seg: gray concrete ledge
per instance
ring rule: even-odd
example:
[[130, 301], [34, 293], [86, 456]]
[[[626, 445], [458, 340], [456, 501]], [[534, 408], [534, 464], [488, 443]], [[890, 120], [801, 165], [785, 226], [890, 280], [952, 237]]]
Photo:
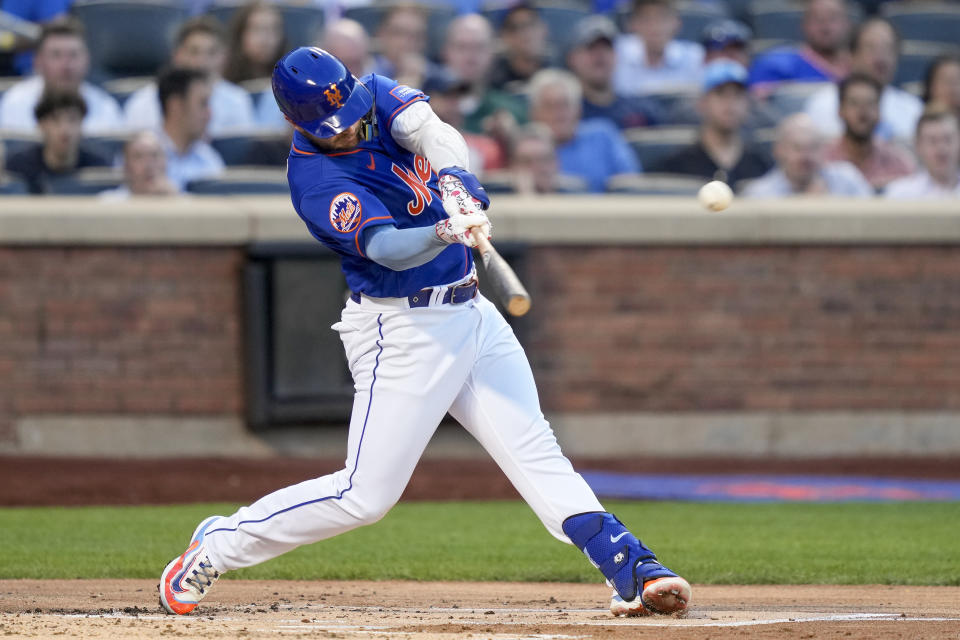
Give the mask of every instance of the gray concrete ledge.
[[[495, 226], [495, 239], [543, 244], [686, 245], [772, 244], [960, 244], [960, 201], [901, 202], [876, 199], [804, 198], [769, 200], [736, 200], [727, 212], [706, 212], [690, 197], [583, 196], [533, 198], [496, 196], [490, 214]], [[0, 198], [0, 245], [217, 245], [238, 246], [261, 241], [308, 241], [312, 240], [286, 197], [200, 197], [146, 198], [120, 203], [104, 202], [96, 198]]]
[[[567, 414], [554, 417], [552, 426], [567, 456], [590, 457], [656, 456], [670, 458], [701, 457], [786, 459], [872, 456], [877, 457], [924, 457], [960, 455], [960, 413], [838, 412], [804, 413], [749, 413], [629, 414]], [[0, 444], [0, 454], [31, 455], [133, 457], [263, 456], [346, 457], [347, 427], [307, 427], [278, 429], [260, 434], [250, 434], [239, 419], [228, 417], [48, 416], [26, 416], [15, 423], [16, 441]], [[472, 459], [488, 455], [459, 425], [442, 425], [431, 441], [423, 457]]]

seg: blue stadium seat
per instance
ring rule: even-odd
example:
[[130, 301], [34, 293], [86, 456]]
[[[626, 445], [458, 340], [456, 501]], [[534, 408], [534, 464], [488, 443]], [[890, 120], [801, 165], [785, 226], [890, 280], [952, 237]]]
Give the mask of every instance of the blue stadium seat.
[[39, 132], [24, 133], [20, 131], [6, 130], [0, 130], [0, 143], [4, 146], [7, 159], [24, 150], [34, 146], [40, 142]]
[[773, 90], [769, 97], [769, 104], [776, 112], [783, 116], [803, 111], [806, 103], [811, 95], [832, 84], [828, 82], [793, 82], [789, 83], [782, 83]]
[[92, 148], [106, 158], [112, 160], [118, 159], [122, 156], [123, 148], [129, 137], [127, 134], [115, 134], [111, 135], [94, 135], [84, 137], [84, 144]]
[[[321, 36], [324, 23], [324, 11], [322, 7], [316, 6], [304, 6], [300, 4], [288, 4], [281, 2], [277, 2], [273, 5], [280, 11], [283, 17], [286, 42], [289, 49], [301, 46], [312, 46], [317, 44]], [[235, 11], [246, 2], [242, 1], [238, 2], [218, 2], [208, 8], [207, 13], [217, 19], [225, 25], [229, 25]]]
[[284, 134], [264, 133], [266, 134], [249, 134], [219, 137], [211, 140], [211, 145], [219, 152], [225, 163], [229, 166], [263, 165], [284, 166], [290, 149], [290, 139], [288, 135]]
[[699, 42], [704, 28], [713, 21], [730, 17], [727, 8], [724, 4], [705, 4], [687, 0], [675, 3], [681, 22], [681, 28], [676, 38], [690, 41]]
[[[439, 59], [440, 54], [449, 24], [456, 16], [456, 10], [448, 6], [424, 5], [424, 9], [427, 13], [427, 42], [426, 53], [430, 58]], [[380, 23], [385, 12], [389, 9], [389, 5], [376, 3], [371, 5], [352, 7], [345, 10], [343, 15], [360, 23], [371, 36], [375, 36]]]
[[18, 179], [14, 178], [4, 180], [0, 178], [0, 196], [11, 195], [27, 195], [28, 191], [25, 183]]
[[269, 195], [273, 194], [290, 195], [285, 170], [277, 167], [254, 167], [248, 166], [241, 168], [230, 168], [218, 177], [214, 178], [191, 181], [187, 186], [187, 192], [203, 195], [229, 195], [233, 194], [252, 195]]
[[48, 184], [51, 195], [95, 195], [103, 191], [116, 188], [123, 184], [123, 176], [121, 170], [107, 167], [85, 168], [68, 177], [51, 179]]
[[[894, 84], [902, 86], [912, 83], [924, 81], [928, 67], [936, 57], [946, 54], [960, 54], [960, 50], [956, 45], [934, 42], [911, 40], [907, 40], [902, 43]], [[960, 31], [956, 38], [960, 43]]]
[[697, 139], [698, 131], [697, 127], [691, 126], [662, 126], [658, 127], [645, 127], [626, 129], [623, 134], [644, 168], [652, 168], [665, 158], [681, 148], [690, 145]]
[[606, 193], [642, 195], [695, 196], [707, 180], [701, 177], [682, 174], [662, 173], [646, 173], [642, 174], [625, 174], [614, 176], [606, 182]]
[[85, 25], [87, 42], [91, 56], [91, 67], [95, 73], [108, 77], [144, 75], [154, 75], [158, 69], [168, 61], [179, 25], [187, 18], [187, 11], [183, 4], [160, 0], [76, 0], [70, 11]]
[[943, 43], [955, 45], [960, 44], [960, 5], [955, 3], [937, 2], [892, 2], [881, 5], [881, 14], [894, 25], [903, 39]]

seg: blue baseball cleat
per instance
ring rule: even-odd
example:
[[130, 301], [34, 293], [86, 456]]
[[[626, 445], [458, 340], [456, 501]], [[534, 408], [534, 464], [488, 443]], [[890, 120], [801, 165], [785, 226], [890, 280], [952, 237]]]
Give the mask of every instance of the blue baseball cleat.
[[204, 540], [205, 534], [211, 524], [223, 516], [211, 516], [202, 521], [195, 530], [186, 551], [168, 564], [162, 573], [158, 587], [160, 596], [160, 604], [168, 613], [181, 615], [191, 612], [205, 596], [214, 583], [220, 576], [220, 572], [215, 569], [207, 556]]

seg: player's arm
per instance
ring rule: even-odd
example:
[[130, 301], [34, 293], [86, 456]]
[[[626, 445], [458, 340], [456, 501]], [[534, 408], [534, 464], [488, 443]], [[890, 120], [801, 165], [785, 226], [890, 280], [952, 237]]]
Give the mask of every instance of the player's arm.
[[[481, 214], [490, 206], [489, 198], [476, 176], [469, 171], [468, 147], [461, 134], [452, 126], [442, 121], [425, 100], [410, 105], [395, 117], [390, 128], [390, 134], [399, 145], [415, 154], [423, 156], [438, 173], [441, 198], [444, 208], [451, 217], [466, 214]], [[490, 235], [489, 220], [481, 223], [486, 235]]]

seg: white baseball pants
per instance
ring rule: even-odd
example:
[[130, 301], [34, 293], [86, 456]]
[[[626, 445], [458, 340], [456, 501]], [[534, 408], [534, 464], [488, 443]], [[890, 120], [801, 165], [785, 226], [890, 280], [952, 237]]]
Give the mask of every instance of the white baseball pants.
[[553, 536], [568, 543], [560, 524], [572, 514], [604, 510], [590, 488], [563, 455], [541, 411], [532, 372], [513, 331], [493, 305], [480, 295], [464, 304], [438, 304], [442, 291], [436, 292], [433, 307], [409, 309], [406, 300], [362, 298], [360, 304], [349, 300], [336, 326], [344, 345], [356, 388], [344, 470], [278, 490], [213, 525], [205, 536], [209, 559], [218, 570], [225, 571], [258, 564], [304, 544], [315, 542], [381, 519], [399, 499], [417, 463], [440, 421], [448, 411], [484, 446]]

